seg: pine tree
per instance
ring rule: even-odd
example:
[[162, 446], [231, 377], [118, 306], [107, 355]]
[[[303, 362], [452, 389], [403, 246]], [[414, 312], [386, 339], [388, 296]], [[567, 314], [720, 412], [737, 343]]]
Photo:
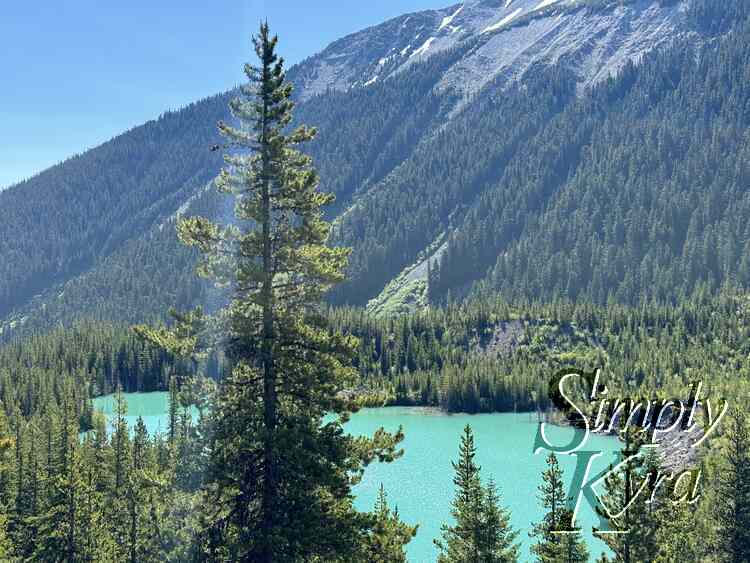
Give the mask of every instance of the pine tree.
[[[230, 152], [224, 157], [226, 165], [215, 181], [216, 188], [235, 197], [235, 222], [223, 226], [200, 217], [184, 218], [177, 227], [181, 241], [202, 251], [198, 273], [231, 290], [231, 304], [210, 318], [201, 309], [177, 316], [173, 330], [137, 329], [142, 336], [182, 356], [205, 359], [213, 345], [225, 352], [232, 374], [223, 380], [215, 410], [211, 465], [206, 490], [208, 552], [227, 559], [267, 562], [305, 559], [346, 560], [358, 551], [362, 534], [367, 533], [372, 519], [354, 511], [350, 489], [352, 481], [371, 460], [394, 460], [401, 437], [380, 431], [371, 439], [346, 437], [340, 426], [354, 406], [340, 391], [355, 378], [350, 364], [356, 341], [328, 329], [320, 307], [323, 294], [334, 284], [343, 280], [349, 250], [325, 246], [330, 226], [322, 218], [323, 207], [332, 202], [334, 196], [318, 192], [318, 177], [309, 158], [297, 148], [314, 137], [315, 130], [302, 126], [290, 130], [292, 115], [291, 86], [285, 79], [283, 60], [276, 55], [277, 40], [263, 23], [253, 45], [261, 64], [244, 68], [250, 83], [241, 87], [239, 96], [229, 103], [237, 124], [218, 123]], [[341, 415], [331, 422], [322, 418], [330, 413]]]
[[112, 449], [113, 476], [109, 510], [110, 514], [110, 521], [116, 542], [126, 550], [125, 556], [128, 557], [127, 546], [132, 546], [132, 523], [131, 514], [132, 490], [130, 486], [132, 474], [132, 456], [129, 429], [126, 418], [127, 410], [127, 405], [119, 385], [115, 395], [115, 408], [111, 441]]
[[442, 540], [436, 540], [435, 544], [441, 552], [438, 558], [439, 563], [479, 562], [479, 550], [481, 531], [482, 490], [479, 472], [480, 468], [475, 462], [476, 450], [473, 433], [470, 427], [467, 423], [460, 441], [458, 461], [452, 463], [455, 474], [453, 481], [456, 488], [456, 492], [452, 505], [451, 513], [455, 522], [454, 526], [442, 525]]
[[13, 542], [8, 533], [8, 517], [4, 511], [0, 511], [0, 561], [12, 561], [14, 560], [12, 556], [14, 549]]
[[[605, 479], [605, 491], [603, 501], [611, 514], [623, 513], [619, 518], [608, 519], [610, 529], [625, 533], [608, 534], [600, 536], [614, 553], [616, 562], [629, 563], [652, 560], [658, 551], [656, 543], [656, 533], [658, 526], [656, 506], [647, 502], [651, 495], [659, 462], [654, 451], [649, 455], [639, 454], [645, 438], [643, 431], [630, 428], [621, 434], [624, 440], [622, 455], [624, 460], [631, 459], [618, 471], [609, 473]], [[597, 511], [606, 518], [607, 513], [598, 506]]]
[[115, 477], [114, 482], [115, 490], [120, 492], [126, 481], [128, 468], [130, 444], [128, 427], [126, 419], [127, 409], [127, 404], [123, 396], [121, 388], [119, 385], [115, 395], [115, 408], [112, 440], [114, 452], [114, 471]]
[[132, 443], [132, 466], [135, 471], [146, 469], [144, 468], [149, 465], [147, 457], [148, 453], [148, 432], [142, 417], [139, 416], [136, 422]]
[[662, 498], [662, 504], [657, 508], [658, 520], [654, 541], [657, 550], [653, 558], [653, 563], [679, 563], [685, 561], [702, 561], [702, 543], [705, 536], [701, 532], [705, 522], [697, 517], [695, 507], [685, 503], [673, 504], [671, 499]]
[[93, 486], [95, 491], [103, 495], [110, 493], [113, 487], [113, 460], [112, 449], [109, 444], [108, 439], [106, 418], [100, 413], [95, 413], [93, 420], [93, 428], [90, 433], [91, 439], [89, 443], [92, 451], [91, 456]]
[[101, 473], [108, 470], [111, 466], [100, 467], [96, 466], [96, 447], [94, 446], [95, 436], [87, 436], [78, 456], [78, 466], [74, 466], [74, 470], [80, 472], [80, 489], [77, 512], [81, 527], [80, 548], [82, 552], [81, 561], [116, 561], [120, 555], [119, 547], [116, 543], [111, 530], [107, 507], [108, 499], [106, 492], [98, 489], [101, 483]]
[[515, 543], [518, 533], [511, 528], [510, 521], [510, 511], [500, 505], [501, 499], [494, 480], [490, 479], [484, 490], [482, 521], [483, 531], [481, 545], [481, 562], [486, 563], [506, 563], [518, 560], [518, 547]]
[[11, 458], [14, 444], [4, 409], [0, 409], [0, 561], [10, 561], [13, 550], [13, 543], [8, 533], [8, 529], [9, 519], [7, 514], [9, 509], [11, 496], [10, 492], [12, 459]]
[[539, 499], [546, 512], [542, 521], [534, 525], [530, 535], [538, 540], [531, 548], [532, 552], [540, 563], [575, 563], [588, 561], [588, 550], [578, 528], [572, 528], [572, 512], [567, 505], [567, 497], [563, 480], [563, 473], [555, 454], [551, 452], [547, 458], [547, 468], [542, 474], [542, 482], [539, 486]]
[[101, 494], [95, 491], [90, 460], [86, 459], [78, 437], [78, 426], [73, 420], [71, 409], [67, 405], [63, 412], [59, 443], [67, 444], [59, 449], [66, 458], [60, 460], [58, 473], [54, 477], [47, 509], [39, 516], [34, 518], [33, 524], [37, 527], [39, 540], [35, 542], [33, 560], [44, 561], [114, 561], [115, 544], [104, 521], [105, 509]]
[[750, 434], [746, 413], [740, 408], [735, 408], [729, 421], [725, 447], [722, 453], [722, 465], [717, 473], [715, 516], [718, 527], [717, 555], [724, 561], [735, 563], [747, 561], [750, 554]]
[[179, 397], [176, 378], [172, 377], [169, 383], [169, 404], [168, 433], [170, 445], [173, 445], [175, 441], [178, 421]]
[[410, 526], [400, 521], [397, 509], [392, 511], [388, 505], [387, 498], [383, 485], [381, 484], [373, 515], [376, 522], [363, 545], [363, 552], [361, 558], [363, 562], [375, 561], [385, 563], [407, 563], [405, 547], [417, 533], [417, 526]]
[[162, 542], [160, 537], [164, 519], [164, 503], [169, 499], [163, 498], [167, 493], [165, 485], [161, 477], [156, 474], [153, 467], [144, 458], [139, 467], [134, 467], [128, 476], [126, 485], [127, 497], [124, 505], [127, 515], [127, 532], [125, 540], [125, 556], [130, 563], [138, 563], [142, 561], [157, 561], [165, 559]]
[[455, 472], [454, 481], [456, 492], [452, 505], [453, 526], [442, 525], [442, 539], [434, 541], [440, 552], [437, 560], [442, 563], [512, 562], [517, 560], [517, 547], [514, 543], [517, 533], [510, 528], [508, 510], [499, 506], [499, 496], [494, 482], [490, 482], [487, 488], [482, 487], [480, 476], [480, 468], [475, 462], [476, 450], [473, 433], [468, 423], [461, 438], [458, 461], [452, 463]]

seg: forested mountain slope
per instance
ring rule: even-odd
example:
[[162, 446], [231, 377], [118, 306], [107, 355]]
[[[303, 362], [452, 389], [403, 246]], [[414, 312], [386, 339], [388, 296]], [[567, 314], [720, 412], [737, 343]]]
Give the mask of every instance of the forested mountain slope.
[[481, 279], [480, 287], [533, 298], [585, 294], [602, 302], [611, 294], [630, 303], [648, 295], [671, 299], [705, 281], [717, 286], [726, 281], [747, 284], [747, 191], [746, 145], [748, 85], [746, 3], [694, 5], [688, 15], [699, 38], [736, 26], [730, 36], [703, 44], [692, 36], [657, 52], [579, 97], [577, 76], [563, 63], [528, 70], [524, 80], [504, 90], [498, 80], [459, 115], [426, 140], [398, 169], [362, 198], [342, 220], [340, 242], [355, 247], [353, 277], [342, 293], [342, 299], [362, 303], [411, 263], [435, 253], [429, 298], [442, 301], [450, 292], [462, 294]]
[[725, 282], [750, 286], [750, 69], [749, 28], [744, 24], [730, 38], [697, 53], [684, 43], [633, 68], [627, 68], [618, 79], [600, 86], [590, 96], [577, 100], [544, 126], [539, 135], [525, 144], [503, 170], [502, 177], [473, 203], [452, 237], [434, 284], [436, 294], [482, 278], [481, 287], [516, 296], [584, 295], [602, 303], [611, 294], [620, 301], [634, 302], [645, 296], [664, 300], [691, 293], [702, 282], [716, 288]]
[[136, 128], [96, 148], [74, 157], [0, 193], [0, 207], [4, 216], [0, 226], [0, 318], [35, 295], [91, 269], [154, 226], [161, 219], [174, 212], [196, 191], [211, 179], [220, 163], [220, 158], [207, 150], [196, 150], [196, 146], [207, 147], [215, 138], [215, 122], [224, 116], [227, 96], [219, 96], [162, 116], [158, 119]]
[[[402, 17], [338, 41], [290, 71], [299, 102], [296, 119], [319, 128], [319, 136], [311, 148], [325, 188], [337, 193], [335, 243], [353, 246], [350, 281], [331, 297], [335, 303], [364, 304], [381, 293], [424, 302], [428, 272], [431, 300], [485, 290], [535, 296], [586, 294], [597, 300], [637, 300], [644, 291], [668, 299], [703, 282], [748, 284], [747, 181], [747, 0], [723, 2], [658, 0], [529, 2], [484, 0]], [[220, 167], [220, 157], [208, 148], [217, 141], [215, 122], [226, 117], [226, 94], [168, 114], [0, 193], [0, 317], [6, 337], [11, 326], [47, 326], [83, 315], [131, 322], [157, 315], [168, 306], [210, 302], [211, 294], [191, 276], [194, 255], [176, 245], [172, 219], [176, 213], [224, 213], [224, 202], [204, 189]], [[604, 80], [610, 72], [625, 68], [615, 80]]]

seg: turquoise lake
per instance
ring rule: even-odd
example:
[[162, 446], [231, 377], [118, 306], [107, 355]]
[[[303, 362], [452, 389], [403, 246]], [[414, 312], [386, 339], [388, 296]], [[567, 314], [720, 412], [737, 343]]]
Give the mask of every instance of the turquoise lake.
[[[468, 422], [472, 426], [478, 451], [477, 459], [482, 468], [483, 480], [493, 476], [500, 488], [503, 502], [512, 512], [512, 524], [519, 533], [522, 561], [530, 561], [528, 532], [531, 522], [539, 520], [541, 513], [536, 496], [536, 491], [545, 463], [546, 453], [533, 454], [532, 449], [538, 424], [534, 415], [509, 413], [476, 415], [446, 414], [431, 409], [390, 407], [363, 410], [352, 417], [346, 428], [353, 434], [370, 433], [380, 427], [394, 431], [401, 425], [405, 431], [404, 456], [391, 464], [374, 464], [367, 469], [363, 481], [355, 489], [357, 507], [361, 510], [372, 509], [380, 483], [384, 484], [391, 505], [397, 506], [403, 521], [419, 524], [418, 534], [407, 547], [410, 561], [420, 563], [435, 562], [436, 554], [432, 540], [439, 536], [441, 523], [450, 519], [450, 507], [453, 491], [451, 460], [456, 458], [461, 431]], [[140, 415], [151, 433], [167, 431], [168, 393], [136, 393], [125, 395], [128, 405], [128, 422], [132, 426]], [[593, 470], [603, 469], [615, 460], [615, 452], [621, 447], [615, 438], [591, 435], [585, 449], [605, 452], [594, 465]], [[602, 542], [591, 535], [591, 528], [595, 521], [594, 512], [583, 503], [578, 522], [584, 530], [592, 561], [606, 548]], [[558, 445], [568, 444], [575, 430], [547, 425], [546, 433], [550, 441]], [[576, 458], [572, 456], [558, 456], [569, 485], [574, 470]], [[113, 410], [113, 398], [109, 396], [94, 400], [95, 407], [110, 416]]]

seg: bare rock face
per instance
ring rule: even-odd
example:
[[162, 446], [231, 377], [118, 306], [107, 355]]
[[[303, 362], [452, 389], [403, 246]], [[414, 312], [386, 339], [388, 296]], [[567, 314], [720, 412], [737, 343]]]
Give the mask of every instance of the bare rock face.
[[687, 469], [694, 467], [698, 461], [700, 451], [692, 446], [703, 436], [703, 429], [697, 426], [691, 431], [684, 431], [678, 428], [662, 437], [658, 448], [663, 468], [668, 471], [674, 473], [678, 473]]
[[[672, 474], [678, 474], [683, 471], [693, 469], [698, 463], [705, 450], [705, 445], [695, 446], [700, 443], [706, 431], [705, 414], [700, 402], [695, 412], [695, 424], [689, 429], [683, 429], [681, 424], [669, 431], [659, 433], [655, 448], [660, 460], [662, 470]], [[617, 428], [622, 416], [615, 416], [612, 428]], [[620, 435], [616, 430], [608, 432], [612, 435]], [[686, 412], [680, 416], [687, 416]]]
[[456, 60], [445, 69], [437, 88], [459, 94], [459, 99], [475, 94], [491, 83], [507, 84], [520, 79], [533, 65], [561, 63], [578, 75], [580, 88], [584, 89], [614, 74], [629, 61], [636, 61], [646, 53], [686, 33], [684, 11], [688, 0], [469, 0], [444, 9], [408, 14], [351, 35], [333, 43], [321, 53], [308, 59], [298, 66], [296, 79], [302, 100], [331, 89], [342, 90], [368, 86], [406, 71], [411, 65], [452, 49], [460, 51]]

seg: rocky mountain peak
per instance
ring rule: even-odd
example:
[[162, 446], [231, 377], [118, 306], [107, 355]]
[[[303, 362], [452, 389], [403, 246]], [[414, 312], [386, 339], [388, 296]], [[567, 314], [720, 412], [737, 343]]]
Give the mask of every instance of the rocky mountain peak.
[[685, 31], [684, 12], [687, 0], [469, 0], [441, 9], [408, 14], [353, 34], [333, 43], [321, 53], [307, 60], [297, 68], [296, 79], [302, 100], [331, 89], [342, 90], [369, 86], [394, 76], [438, 53], [457, 48], [466, 50], [444, 73], [438, 88], [454, 90], [465, 96], [475, 93], [491, 82], [517, 80], [536, 63], [553, 64], [562, 61], [578, 75], [582, 89], [607, 78], [625, 64], [674, 39]]

